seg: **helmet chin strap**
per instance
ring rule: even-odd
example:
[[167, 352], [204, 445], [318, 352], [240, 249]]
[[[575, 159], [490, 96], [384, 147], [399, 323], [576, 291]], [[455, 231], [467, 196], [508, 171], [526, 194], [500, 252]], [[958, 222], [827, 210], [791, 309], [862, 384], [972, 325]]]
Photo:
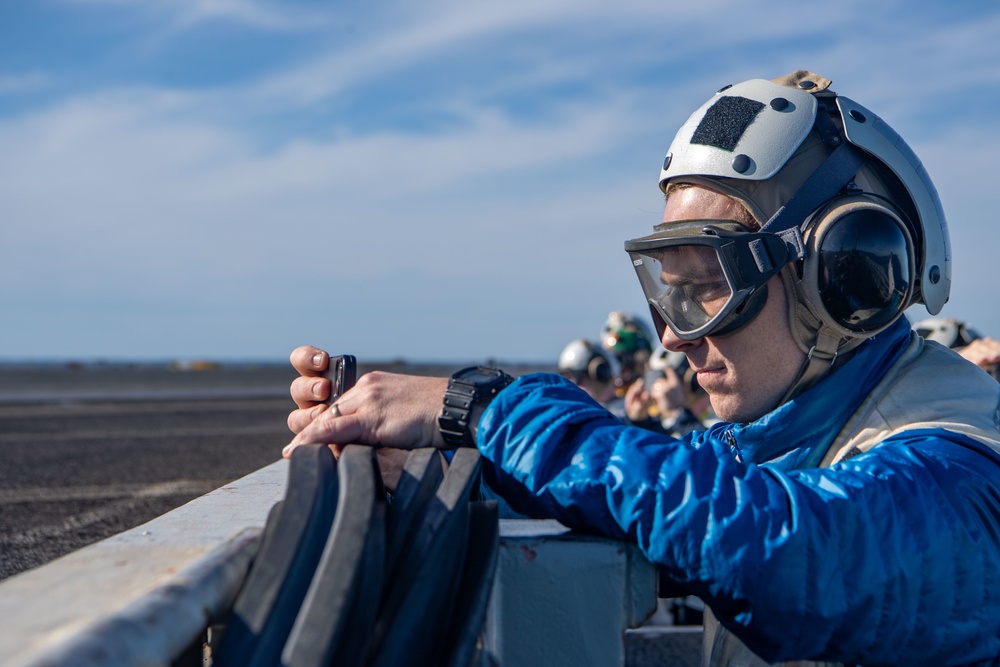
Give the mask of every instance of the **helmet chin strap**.
[[794, 381], [790, 384], [779, 405], [793, 399], [814, 385], [832, 371], [837, 361], [845, 361], [857, 347], [870, 337], [859, 333], [855, 336], [845, 336], [844, 332], [829, 325], [809, 307], [809, 300], [804, 293], [804, 288], [795, 270], [791, 267], [787, 267], [780, 273], [788, 306], [788, 320], [793, 339], [806, 356]]
[[832, 369], [838, 357], [838, 349], [843, 338], [836, 331], [824, 325], [817, 331], [815, 344], [811, 347], [795, 379], [791, 384], [779, 403], [781, 405], [791, 400], [811, 387], [828, 374]]

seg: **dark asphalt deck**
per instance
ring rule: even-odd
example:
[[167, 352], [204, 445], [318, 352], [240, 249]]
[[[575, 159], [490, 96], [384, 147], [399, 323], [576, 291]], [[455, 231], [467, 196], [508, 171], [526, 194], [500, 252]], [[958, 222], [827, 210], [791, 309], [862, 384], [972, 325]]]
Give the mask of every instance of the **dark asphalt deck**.
[[0, 579], [27, 569], [144, 522], [276, 460], [291, 435], [284, 423], [291, 405], [290, 399], [259, 399], [110, 403], [104, 402], [14, 406], [0, 404]]
[[[269, 365], [241, 365], [200, 372], [180, 372], [161, 365], [54, 366], [26, 368], [0, 367], [0, 580], [39, 565], [91, 543], [133, 527], [277, 460], [291, 436], [286, 425], [287, 413], [294, 407], [287, 390], [294, 373], [288, 365]], [[361, 372], [379, 368], [423, 374], [449, 374], [461, 366], [387, 364], [362, 365]], [[538, 367], [506, 366], [513, 372], [527, 372]]]
[[[245, 367], [198, 373], [173, 371], [160, 367], [77, 369], [62, 367], [22, 369], [0, 366], [0, 579], [34, 568], [69, 552], [141, 524], [210, 491], [275, 461], [291, 436], [285, 420], [293, 405], [286, 391], [294, 373], [284, 365]], [[684, 667], [698, 664], [701, 640], [698, 627], [651, 627], [628, 632], [626, 665], [673, 664]], [[383, 364], [360, 369], [382, 368], [426, 374], [449, 374], [460, 366]], [[545, 369], [540, 366], [503, 366], [515, 374]]]

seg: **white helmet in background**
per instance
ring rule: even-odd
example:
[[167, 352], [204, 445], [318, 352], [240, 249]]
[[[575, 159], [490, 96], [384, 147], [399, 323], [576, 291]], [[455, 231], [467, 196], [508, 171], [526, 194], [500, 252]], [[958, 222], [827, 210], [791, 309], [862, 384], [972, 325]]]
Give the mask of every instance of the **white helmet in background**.
[[654, 350], [648, 362], [648, 367], [651, 369], [661, 371], [669, 367], [676, 371], [681, 372], [688, 366], [686, 355], [681, 352], [671, 351], [666, 349], [661, 345]]
[[912, 328], [923, 338], [935, 341], [950, 348], [962, 348], [982, 337], [980, 333], [962, 321], [952, 318], [942, 317], [938, 318], [928, 318], [914, 324]]
[[686, 400], [691, 400], [697, 396], [705, 393], [698, 383], [696, 374], [691, 368], [685, 353], [667, 350], [661, 344], [653, 352], [647, 365], [650, 370], [660, 374], [668, 367], [676, 372], [682, 383], [685, 393]]
[[585, 377], [599, 384], [606, 384], [612, 382], [618, 374], [618, 365], [616, 360], [595, 343], [584, 339], [575, 339], [565, 346], [558, 358], [557, 369], [560, 374], [572, 375], [577, 384]]

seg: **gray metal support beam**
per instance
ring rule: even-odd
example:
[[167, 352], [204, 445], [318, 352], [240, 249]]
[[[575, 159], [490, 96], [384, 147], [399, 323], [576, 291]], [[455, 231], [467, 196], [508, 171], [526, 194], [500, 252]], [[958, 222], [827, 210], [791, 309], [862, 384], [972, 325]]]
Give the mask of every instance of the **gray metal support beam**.
[[553, 667], [561, 665], [625, 665], [625, 630], [639, 626], [656, 608], [656, 571], [635, 546], [601, 538], [576, 534], [554, 521], [501, 520], [499, 558], [486, 625], [486, 647], [503, 667]]
[[[225, 616], [246, 573], [271, 508], [284, 497], [289, 464], [281, 460], [137, 528], [85, 548], [39, 568], [0, 582], [0, 664], [13, 667], [34, 667], [58, 665], [169, 665], [209, 624]], [[487, 612], [485, 648], [504, 666], [626, 665], [626, 629], [638, 627], [655, 607], [655, 570], [632, 545], [572, 533], [556, 522], [502, 520], [493, 593]]]
[[197, 637], [211, 619], [225, 613], [245, 574], [270, 509], [284, 494], [288, 462], [280, 461], [187, 504], [148, 523], [72, 553], [46, 565], [0, 582], [0, 663], [6, 667], [32, 667], [44, 665], [167, 665]]

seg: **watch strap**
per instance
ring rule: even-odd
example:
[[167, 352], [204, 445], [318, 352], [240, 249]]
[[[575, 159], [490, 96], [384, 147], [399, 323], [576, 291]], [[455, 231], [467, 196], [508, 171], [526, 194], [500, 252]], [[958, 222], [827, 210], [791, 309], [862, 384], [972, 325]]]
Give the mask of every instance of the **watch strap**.
[[[513, 378], [498, 369], [486, 367], [468, 367], [457, 372], [452, 376], [444, 396], [442, 410], [438, 419], [439, 429], [447, 447], [475, 447], [471, 432], [470, 423], [474, 407], [478, 405], [487, 405], [497, 393], [512, 382]], [[464, 378], [471, 373], [480, 375], [487, 374], [494, 376], [487, 381], [471, 382]]]

